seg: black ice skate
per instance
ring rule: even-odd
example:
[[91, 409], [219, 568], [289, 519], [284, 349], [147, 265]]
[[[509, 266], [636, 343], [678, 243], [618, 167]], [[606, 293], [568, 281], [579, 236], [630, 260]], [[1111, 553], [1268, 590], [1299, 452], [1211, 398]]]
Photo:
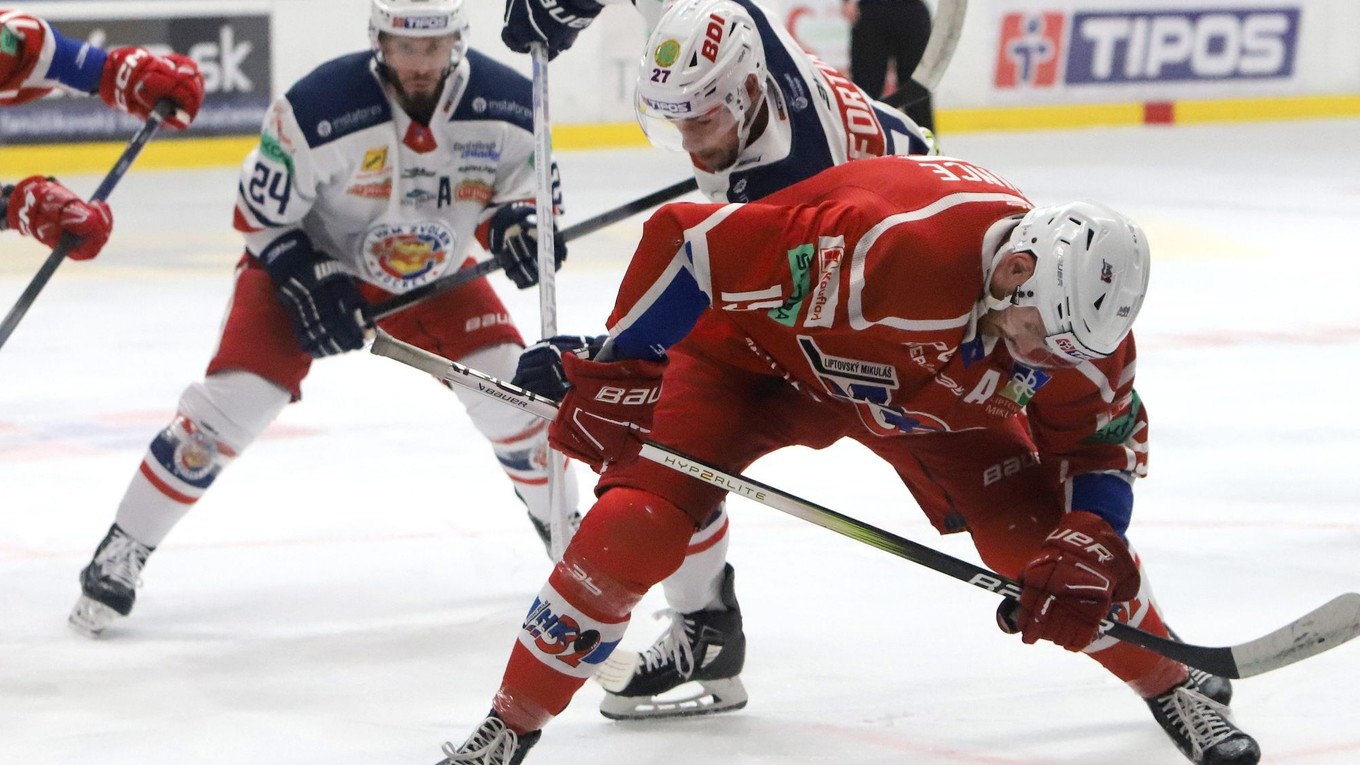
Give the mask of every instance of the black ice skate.
[[[740, 610], [734, 591], [734, 571], [730, 563], [725, 569], [721, 593], [724, 610], [711, 610], [672, 615], [672, 626], [643, 654], [616, 652], [594, 676], [607, 692], [599, 710], [603, 716], [617, 720], [693, 716], [739, 709], [745, 706], [748, 698], [739, 676], [744, 664], [745, 641]], [[695, 682], [701, 687], [687, 695], [682, 691], [677, 698], [658, 697], [689, 682]]]
[[462, 745], [455, 749], [451, 742], [443, 745], [445, 758], [435, 765], [520, 765], [527, 752], [537, 741], [541, 734], [539, 730], [519, 735], [507, 728], [502, 720], [492, 711]]
[[114, 621], [129, 614], [134, 605], [139, 575], [154, 548], [143, 545], [125, 533], [118, 525], [114, 524], [96, 550], [91, 561], [80, 573], [82, 593], [68, 619], [69, 624], [78, 631], [92, 637], [97, 636]]
[[[1214, 675], [1202, 670], [1187, 666], [1190, 684], [1203, 695], [1220, 704], [1226, 706], [1230, 704], [1233, 692], [1233, 688], [1231, 682], [1228, 678]], [[1170, 637], [1178, 642], [1183, 642], [1176, 632], [1168, 626], [1167, 629]]]
[[[1161, 695], [1147, 701], [1153, 716], [1184, 755], [1196, 765], [1258, 765], [1261, 755], [1257, 742], [1234, 725], [1230, 718], [1230, 709], [1205, 695], [1196, 684], [1196, 670], [1192, 670], [1191, 678]], [[1215, 678], [1207, 673], [1198, 672], [1202, 677]]]

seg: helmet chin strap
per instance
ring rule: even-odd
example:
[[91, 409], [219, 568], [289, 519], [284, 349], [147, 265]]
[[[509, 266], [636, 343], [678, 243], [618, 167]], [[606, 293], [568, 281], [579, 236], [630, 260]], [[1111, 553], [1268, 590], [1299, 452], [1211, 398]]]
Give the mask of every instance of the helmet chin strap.
[[757, 97], [748, 109], [749, 119], [738, 120], [738, 157], [742, 154], [758, 136], [752, 137], [751, 131], [760, 118], [761, 110], [769, 108], [769, 84], [762, 81]]

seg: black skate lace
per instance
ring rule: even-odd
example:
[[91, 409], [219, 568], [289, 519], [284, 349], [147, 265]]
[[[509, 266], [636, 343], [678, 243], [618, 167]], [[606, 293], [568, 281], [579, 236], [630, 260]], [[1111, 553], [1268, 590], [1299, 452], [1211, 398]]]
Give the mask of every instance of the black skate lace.
[[101, 558], [99, 570], [101, 576], [108, 578], [129, 588], [136, 589], [139, 584], [138, 578], [149, 554], [144, 546], [125, 535], [115, 534], [98, 557]]
[[666, 609], [656, 613], [658, 617], [669, 615], [672, 621], [670, 627], [654, 644], [641, 654], [641, 663], [638, 671], [647, 672], [664, 667], [669, 664], [674, 664], [678, 673], [684, 677], [689, 677], [695, 669], [693, 646], [694, 624], [682, 614], [671, 609]]
[[1230, 712], [1229, 708], [1214, 701], [1193, 689], [1181, 685], [1158, 700], [1163, 712], [1187, 738], [1192, 748], [1192, 759], [1198, 763], [1205, 751], [1230, 737], [1234, 732], [1234, 728], [1225, 718]]
[[456, 747], [450, 742], [445, 742], [442, 746], [442, 751], [446, 757], [445, 763], [452, 765], [474, 764], [479, 765], [503, 765], [510, 762], [518, 746], [518, 737], [516, 733], [505, 726], [501, 719], [494, 717], [487, 717], [475, 732], [460, 747]]

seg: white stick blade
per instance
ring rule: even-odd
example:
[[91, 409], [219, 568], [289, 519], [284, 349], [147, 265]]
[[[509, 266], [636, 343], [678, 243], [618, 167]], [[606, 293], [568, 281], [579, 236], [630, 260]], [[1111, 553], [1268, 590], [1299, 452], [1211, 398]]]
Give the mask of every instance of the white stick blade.
[[1286, 666], [1324, 652], [1360, 636], [1360, 594], [1346, 593], [1273, 633], [1233, 648], [1232, 652], [1241, 677], [1246, 678]]

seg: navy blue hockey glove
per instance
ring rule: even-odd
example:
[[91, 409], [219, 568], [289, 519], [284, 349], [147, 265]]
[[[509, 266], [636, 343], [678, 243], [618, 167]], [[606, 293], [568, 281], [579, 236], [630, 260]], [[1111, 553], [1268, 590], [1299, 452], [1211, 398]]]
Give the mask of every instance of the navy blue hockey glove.
[[598, 354], [608, 336], [593, 337], [560, 335], [539, 342], [524, 350], [520, 356], [512, 384], [536, 395], [560, 402], [570, 387], [565, 375], [562, 359], [563, 354], [574, 354], [588, 360]]
[[534, 43], [546, 43], [550, 60], [571, 47], [580, 31], [589, 25], [604, 7], [593, 0], [506, 0], [505, 12], [501, 37], [506, 46], [515, 52], [528, 53]]
[[315, 250], [308, 236], [303, 231], [294, 231], [275, 240], [259, 255], [278, 291], [279, 301], [290, 314], [301, 349], [315, 359], [361, 348], [364, 344], [367, 322], [362, 312], [368, 303], [359, 292], [355, 279], [344, 271], [339, 262]]
[[[528, 202], [515, 202], [503, 206], [490, 219], [487, 235], [489, 252], [494, 256], [509, 278], [522, 290], [538, 283], [538, 235], [536, 205]], [[556, 228], [554, 223], [554, 249], [555, 271], [567, 257], [566, 245], [562, 237], [556, 234]]]

